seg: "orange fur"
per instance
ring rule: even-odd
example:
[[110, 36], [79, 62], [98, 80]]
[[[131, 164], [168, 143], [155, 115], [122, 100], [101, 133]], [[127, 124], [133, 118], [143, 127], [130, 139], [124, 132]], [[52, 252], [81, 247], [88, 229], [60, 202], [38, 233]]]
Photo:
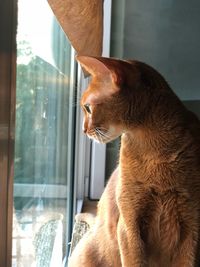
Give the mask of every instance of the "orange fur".
[[100, 142], [105, 143], [122, 135], [119, 161], [119, 165], [111, 177], [100, 200], [98, 207], [98, 213], [94, 223], [90, 230], [78, 244], [69, 261], [69, 267], [141, 267], [145, 266], [152, 267], [190, 267], [197, 266], [200, 262], [199, 258], [200, 204], [200, 123], [194, 114], [187, 110], [160, 74], [149, 66], [141, 62], [81, 56], [77, 59], [87, 71], [92, 74], [92, 80], [88, 88], [83, 95], [81, 102], [85, 115], [84, 126], [84, 131], [90, 137]]

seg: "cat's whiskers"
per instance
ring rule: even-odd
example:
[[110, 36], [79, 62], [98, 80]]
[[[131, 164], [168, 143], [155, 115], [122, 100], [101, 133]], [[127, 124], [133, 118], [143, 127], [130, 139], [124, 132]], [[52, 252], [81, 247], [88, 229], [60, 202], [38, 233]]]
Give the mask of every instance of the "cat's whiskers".
[[95, 130], [97, 129], [93, 129], [91, 130], [87, 133], [89, 138], [92, 139], [96, 140], [97, 142], [104, 143], [102, 136], [101, 137], [100, 133], [97, 133], [99, 132]]
[[95, 130], [100, 139], [103, 141], [103, 139], [107, 139], [107, 138], [100, 130], [96, 129]]
[[100, 127], [96, 127], [95, 130], [95, 131], [100, 139], [103, 143], [106, 142], [107, 142], [112, 139], [110, 135], [106, 133], [108, 133], [108, 130], [105, 128]]
[[107, 129], [103, 128], [98, 128], [98, 129], [102, 135], [103, 135], [109, 139], [113, 138], [112, 137]]
[[93, 129], [94, 130], [90, 130], [87, 134], [90, 139], [97, 139], [98, 140], [95, 130]]
[[104, 143], [102, 136], [98, 133], [96, 133], [97, 140], [101, 143]]
[[101, 134], [97, 128], [95, 128], [95, 131], [97, 139], [100, 143], [103, 143], [103, 138]]

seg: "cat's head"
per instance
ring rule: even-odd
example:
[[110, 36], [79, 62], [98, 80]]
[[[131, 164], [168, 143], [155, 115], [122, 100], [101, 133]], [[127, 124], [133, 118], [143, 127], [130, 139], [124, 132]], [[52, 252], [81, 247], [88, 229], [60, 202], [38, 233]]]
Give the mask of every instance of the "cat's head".
[[111, 58], [80, 56], [76, 58], [81, 65], [92, 77], [91, 81], [87, 89], [83, 94], [81, 101], [81, 105], [83, 109], [84, 113], [83, 131], [88, 135], [88, 137], [102, 143], [106, 143], [115, 139], [123, 133], [127, 131], [129, 126], [134, 124], [134, 118], [136, 118], [135, 122], [143, 120], [144, 109], [145, 103], [145, 98], [142, 92], [141, 83], [141, 74], [137, 66], [134, 62], [130, 62]]

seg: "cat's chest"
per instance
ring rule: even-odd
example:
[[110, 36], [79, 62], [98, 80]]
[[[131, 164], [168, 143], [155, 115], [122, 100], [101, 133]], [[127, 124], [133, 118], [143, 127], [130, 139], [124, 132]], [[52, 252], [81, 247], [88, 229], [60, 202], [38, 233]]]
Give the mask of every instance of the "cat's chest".
[[155, 186], [166, 189], [169, 188], [176, 187], [180, 184], [185, 180], [186, 172], [184, 169], [185, 165], [178, 161], [174, 159], [174, 155], [172, 154], [169, 156], [165, 156], [157, 154], [147, 153], [143, 153], [139, 151], [130, 149], [123, 149], [120, 154], [120, 160], [119, 164], [120, 168], [120, 178], [125, 184], [129, 183], [129, 188], [131, 188], [133, 183], [140, 182], [138, 183], [144, 184], [145, 187], [153, 187]]
[[164, 186], [170, 187], [175, 184], [177, 173], [176, 173], [174, 168], [170, 164], [156, 161], [157, 160], [147, 161], [132, 157], [132, 159], [128, 159], [120, 161], [120, 180], [124, 182], [125, 184], [129, 184], [129, 188], [130, 188], [134, 185], [133, 184], [138, 182], [139, 183], [143, 184], [144, 187], [151, 187], [155, 185], [163, 187]]

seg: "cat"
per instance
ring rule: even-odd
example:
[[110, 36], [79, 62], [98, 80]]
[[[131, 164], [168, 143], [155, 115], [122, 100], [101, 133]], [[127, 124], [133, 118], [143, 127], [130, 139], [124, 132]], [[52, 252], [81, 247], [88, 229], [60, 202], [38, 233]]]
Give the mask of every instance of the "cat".
[[155, 69], [144, 63], [137, 61], [128, 61], [111, 58], [78, 56], [77, 60], [87, 72], [93, 76], [87, 89], [82, 96], [81, 103], [84, 113], [83, 132], [91, 138], [101, 143], [106, 143], [121, 136], [121, 145], [118, 166], [112, 175], [99, 202], [97, 215], [92, 221], [90, 229], [80, 241], [69, 259], [69, 267], [195, 267], [199, 265], [200, 239], [200, 122], [194, 114], [186, 109], [165, 80]]

